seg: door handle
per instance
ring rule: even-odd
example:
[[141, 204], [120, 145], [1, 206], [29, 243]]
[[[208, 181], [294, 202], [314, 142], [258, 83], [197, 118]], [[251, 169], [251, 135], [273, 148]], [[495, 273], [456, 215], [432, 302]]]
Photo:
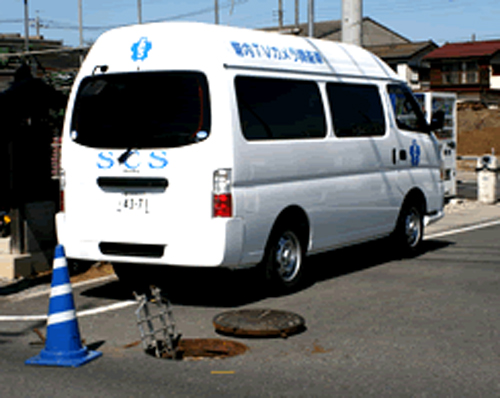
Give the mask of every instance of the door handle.
[[[399, 151], [399, 160], [402, 161], [406, 161], [407, 159], [407, 151], [403, 149]], [[397, 164], [397, 152], [396, 148], [393, 148], [392, 153], [392, 161], [394, 165]]]

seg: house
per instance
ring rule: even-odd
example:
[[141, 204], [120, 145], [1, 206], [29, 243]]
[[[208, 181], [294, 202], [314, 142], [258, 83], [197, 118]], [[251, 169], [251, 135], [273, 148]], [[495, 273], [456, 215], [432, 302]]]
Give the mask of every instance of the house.
[[[422, 61], [424, 56], [438, 47], [435, 43], [431, 41], [419, 42], [415, 43], [372, 19], [364, 16], [362, 28], [362, 46], [377, 55], [390, 65], [401, 77], [405, 78], [409, 85], [416, 90], [424, 90], [428, 88], [429, 84], [429, 64]], [[320, 39], [336, 41], [342, 41], [342, 25], [341, 20], [332, 20], [330, 21], [315, 22], [314, 27], [314, 37]], [[278, 32], [284, 34], [292, 34], [300, 36], [308, 36], [308, 24], [304, 23], [297, 26], [293, 25], [284, 26], [282, 29], [275, 27], [262, 29], [264, 30]]]
[[468, 101], [481, 102], [487, 105], [500, 105], [500, 39], [490, 41], [476, 41], [457, 43], [448, 43], [426, 55], [423, 60], [431, 64], [430, 81], [430, 89], [434, 91], [447, 91], [456, 92], [459, 101], [464, 102]]
[[[13, 78], [13, 74], [20, 64], [19, 58], [7, 56], [8, 54], [17, 53], [22, 53], [25, 49], [25, 38], [19, 34], [0, 34], [0, 91], [2, 91], [8, 87]], [[35, 51], [39, 51], [63, 47], [62, 46], [62, 41], [51, 40], [47, 40], [40, 36], [30, 36], [29, 41], [30, 50]]]
[[394, 44], [368, 46], [364, 46], [370, 51], [378, 56], [382, 59], [400, 76], [406, 80], [406, 81], [414, 91], [428, 91], [430, 88], [430, 67], [429, 63], [422, 61], [425, 55], [438, 48], [437, 44], [430, 40], [422, 42], [413, 42]]
[[24, 61], [30, 64], [38, 77], [44, 77], [50, 80], [60, 81], [63, 86], [67, 86], [64, 81], [68, 74], [75, 74], [78, 70], [82, 59], [88, 50], [88, 48], [68, 48], [63, 46], [63, 42], [58, 40], [48, 40], [43, 38], [43, 36], [30, 36], [29, 40], [30, 54], [25, 53], [25, 42], [24, 37], [18, 34], [0, 34], [0, 92], [8, 88], [13, 80], [14, 73]]
[[[405, 43], [410, 43], [411, 41], [368, 17], [364, 17], [362, 29], [363, 34], [362, 41], [364, 47], [380, 45], [398, 44]], [[341, 41], [341, 20], [331, 20], [331, 21], [314, 22], [314, 37], [320, 39], [335, 41]], [[302, 23], [297, 26], [293, 25], [284, 26], [281, 30], [277, 27], [265, 28], [262, 30], [287, 34], [292, 34], [300, 36], [308, 36], [308, 23]]]

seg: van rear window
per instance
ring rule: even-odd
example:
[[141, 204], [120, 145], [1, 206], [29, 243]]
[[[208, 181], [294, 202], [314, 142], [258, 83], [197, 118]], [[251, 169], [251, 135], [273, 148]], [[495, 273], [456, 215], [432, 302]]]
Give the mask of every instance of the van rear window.
[[82, 145], [99, 148], [146, 148], [175, 147], [192, 144], [207, 138], [210, 132], [210, 106], [207, 79], [203, 74], [194, 72], [139, 72], [137, 73], [109, 74], [87, 77], [81, 83], [77, 94], [72, 118], [71, 131], [72, 138]]
[[235, 82], [241, 127], [244, 137], [249, 140], [309, 139], [326, 137], [326, 125], [324, 111], [318, 86], [316, 82], [242, 76], [237, 76]]

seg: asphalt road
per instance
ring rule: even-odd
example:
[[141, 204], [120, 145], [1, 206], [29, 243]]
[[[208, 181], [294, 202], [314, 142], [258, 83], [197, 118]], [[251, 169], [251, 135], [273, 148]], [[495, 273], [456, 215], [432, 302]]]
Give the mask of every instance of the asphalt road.
[[[216, 334], [212, 325], [212, 318], [221, 312], [237, 308], [266, 308], [292, 311], [306, 318], [306, 331], [286, 339], [234, 339], [247, 345], [250, 351], [234, 358], [174, 361], [157, 359], [145, 354], [140, 346], [126, 347], [140, 339], [134, 312], [136, 305], [100, 314], [79, 317], [80, 330], [86, 344], [103, 352], [103, 357], [76, 369], [26, 366], [23, 361], [39, 353], [43, 345], [32, 345], [40, 340], [32, 330], [35, 326], [45, 333], [45, 321], [0, 322], [0, 397], [362, 397], [500, 397], [500, 275], [500, 225], [464, 233], [426, 240], [424, 253], [414, 259], [397, 259], [390, 255], [391, 249], [386, 243], [376, 242], [312, 258], [310, 264], [317, 279], [305, 289], [285, 297], [266, 297], [251, 271], [209, 274], [199, 272], [177, 276], [173, 283], [177, 288], [170, 293], [176, 322], [184, 337], [227, 338]], [[129, 300], [131, 296], [117, 281], [111, 281], [74, 288], [74, 296], [78, 312]], [[0, 298], [0, 315], [30, 315], [47, 313], [48, 296], [15, 301]]]

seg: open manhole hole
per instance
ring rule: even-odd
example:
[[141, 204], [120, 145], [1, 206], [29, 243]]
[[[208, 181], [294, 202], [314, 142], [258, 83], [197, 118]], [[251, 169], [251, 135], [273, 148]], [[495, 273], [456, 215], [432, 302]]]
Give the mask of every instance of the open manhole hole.
[[[248, 349], [247, 345], [237, 342], [228, 340], [208, 338], [199, 338], [197, 339], [181, 339], [179, 342], [174, 355], [169, 355], [162, 345], [165, 344], [161, 341], [157, 341], [159, 351], [162, 353], [159, 357], [165, 359], [176, 359], [178, 360], [190, 358], [226, 358], [244, 354]], [[145, 350], [147, 354], [157, 357], [157, 347], [150, 347]]]
[[299, 333], [305, 330], [305, 321], [303, 317], [292, 312], [267, 309], [244, 309], [225, 312], [214, 317], [213, 322], [216, 331], [222, 334], [227, 335], [250, 337], [287, 337], [291, 335]]

